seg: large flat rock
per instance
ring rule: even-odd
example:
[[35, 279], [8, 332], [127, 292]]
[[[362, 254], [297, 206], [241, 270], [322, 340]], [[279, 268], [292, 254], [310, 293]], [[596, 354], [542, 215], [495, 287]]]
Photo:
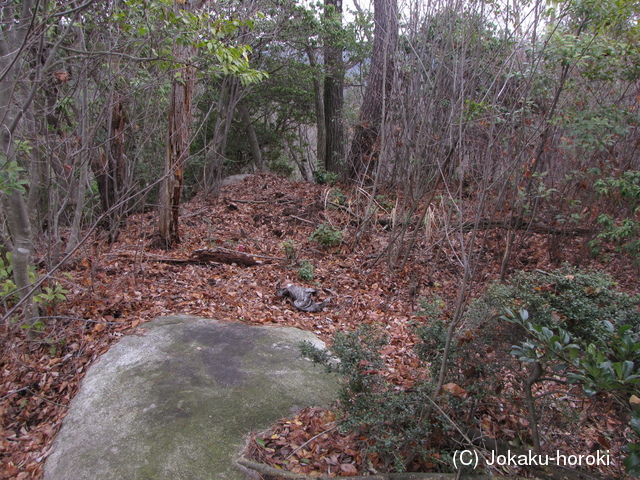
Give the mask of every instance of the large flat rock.
[[312, 333], [293, 328], [247, 326], [191, 317], [164, 317], [144, 325], [145, 334], [123, 337], [88, 370], [45, 464], [45, 480], [163, 480], [246, 479], [247, 475], [234, 462], [244, 444], [247, 432], [266, 428], [279, 418], [291, 415], [296, 408], [326, 404], [336, 397], [338, 382], [299, 354], [298, 343], [304, 340], [321, 343]]

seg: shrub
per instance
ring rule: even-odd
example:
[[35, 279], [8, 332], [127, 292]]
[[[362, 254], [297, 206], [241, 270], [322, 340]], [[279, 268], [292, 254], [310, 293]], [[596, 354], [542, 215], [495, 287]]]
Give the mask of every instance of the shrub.
[[594, 253], [599, 253], [604, 242], [614, 242], [620, 251], [628, 254], [634, 262], [638, 262], [640, 251], [640, 241], [638, 237], [640, 233], [640, 223], [637, 218], [640, 211], [640, 171], [629, 170], [617, 177], [613, 176], [597, 180], [593, 185], [600, 199], [606, 199], [615, 208], [618, 213], [615, 217], [606, 213], [600, 214], [597, 221], [601, 226], [601, 230], [594, 240], [590, 242], [590, 247]]
[[328, 197], [330, 202], [337, 205], [345, 205], [347, 201], [347, 197], [343, 191], [338, 188], [334, 188], [330, 190], [329, 195]]
[[602, 321], [609, 320], [615, 327], [628, 324], [637, 332], [640, 325], [640, 314], [637, 309], [639, 300], [617, 290], [615, 284], [609, 276], [600, 272], [580, 270], [566, 266], [550, 273], [521, 273], [515, 276], [509, 285], [493, 284], [481, 299], [473, 303], [467, 315], [468, 319], [473, 323], [485, 318], [499, 316], [507, 309], [516, 311], [524, 309], [541, 325], [551, 328], [560, 327], [573, 336], [588, 342], [597, 342], [602, 333]]
[[290, 178], [293, 174], [294, 168], [288, 160], [284, 157], [279, 157], [279, 158], [268, 163], [268, 169], [272, 172], [278, 175], [286, 178]]
[[322, 166], [313, 172], [314, 181], [318, 184], [327, 184], [332, 185], [337, 181], [338, 173], [326, 171]]
[[395, 206], [394, 202], [390, 200], [387, 196], [380, 194], [381, 195], [377, 195], [375, 199], [377, 204], [383, 209], [387, 211], [391, 211], [394, 207]]
[[[561, 328], [552, 329], [529, 320], [529, 313], [524, 309], [517, 314], [510, 311], [502, 319], [522, 326], [528, 334], [528, 339], [512, 346], [511, 354], [521, 361], [541, 364], [545, 370], [564, 375], [570, 383], [577, 383], [583, 386], [586, 395], [593, 396], [599, 392], [608, 392], [617, 397], [620, 405], [630, 407], [629, 399], [640, 396], [640, 344], [637, 333], [633, 332], [631, 325], [622, 325], [616, 328], [610, 321], [603, 321], [600, 329], [601, 335], [598, 345], [572, 338], [570, 334]], [[637, 410], [631, 407], [630, 412], [631, 416], [630, 425], [636, 440], [624, 446], [629, 454], [624, 461], [625, 469], [633, 476], [640, 476], [640, 417]]]
[[325, 222], [318, 226], [309, 238], [311, 240], [316, 242], [325, 247], [335, 246], [339, 245], [342, 241], [343, 237], [342, 231], [338, 230], [328, 223]]
[[297, 254], [296, 253], [296, 245], [295, 241], [291, 239], [287, 239], [280, 244], [280, 247], [284, 250], [285, 256], [288, 262], [292, 263], [296, 261]]
[[313, 281], [315, 268], [308, 260], [303, 260], [300, 262], [300, 266], [297, 272], [298, 277], [303, 280], [308, 281]]
[[[383, 329], [365, 325], [356, 331], [336, 334], [331, 349], [337, 360], [333, 360], [326, 350], [318, 350], [309, 343], [303, 344], [302, 351], [304, 355], [345, 377], [346, 381], [340, 393], [338, 406], [341, 413], [343, 428], [363, 436], [366, 440], [362, 446], [364, 453], [379, 458], [386, 469], [404, 472], [413, 461], [420, 460], [443, 464], [442, 443], [444, 438], [438, 418], [427, 414], [434, 385], [427, 381], [417, 383], [409, 390], [400, 390], [385, 379], [386, 367], [380, 355], [381, 349], [389, 343]], [[438, 435], [433, 435], [434, 430], [438, 430]]]
[[415, 330], [422, 341], [415, 346], [416, 352], [423, 362], [430, 363], [433, 375], [437, 371], [440, 365], [440, 360], [444, 351], [447, 329], [442, 319], [443, 312], [446, 307], [445, 302], [439, 297], [434, 295], [430, 297], [423, 297], [419, 299], [419, 309], [415, 314], [425, 318], [426, 323]]
[[12, 279], [11, 253], [9, 252], [6, 254], [7, 258], [7, 262], [0, 256], [0, 296], [4, 302], [15, 300], [11, 297], [13, 297], [16, 291], [16, 286]]

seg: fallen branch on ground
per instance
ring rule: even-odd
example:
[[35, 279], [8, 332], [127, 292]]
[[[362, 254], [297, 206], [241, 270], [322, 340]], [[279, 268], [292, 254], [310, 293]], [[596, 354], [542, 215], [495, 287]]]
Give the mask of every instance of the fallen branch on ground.
[[[465, 475], [438, 473], [381, 473], [377, 474], [364, 476], [353, 476], [347, 477], [351, 480], [458, 480], [525, 480], [524, 477], [514, 476], [493, 476], [484, 474], [476, 475]], [[268, 465], [255, 462], [242, 457], [237, 462], [241, 465], [264, 475], [283, 480], [333, 480], [337, 477], [321, 476], [314, 476], [287, 471], [275, 468]]]
[[[246, 266], [255, 266], [271, 262], [263, 262], [255, 260], [252, 256], [243, 253], [237, 252], [213, 250], [202, 249], [193, 251], [189, 258], [178, 258], [166, 257], [158, 255], [144, 253], [136, 256], [144, 260], [158, 262], [173, 264], [202, 264], [215, 263], [236, 264]], [[121, 257], [128, 258], [131, 256], [124, 254], [117, 254]]]
[[315, 226], [316, 224], [317, 223], [312, 221], [293, 215], [288, 215], [291, 217], [297, 220], [310, 224]]
[[248, 200], [230, 199], [229, 201], [234, 203], [255, 204], [273, 204], [271, 203], [282, 204], [293, 203], [293, 200], [288, 199], [284, 198], [278, 198], [280, 199], [268, 200]]

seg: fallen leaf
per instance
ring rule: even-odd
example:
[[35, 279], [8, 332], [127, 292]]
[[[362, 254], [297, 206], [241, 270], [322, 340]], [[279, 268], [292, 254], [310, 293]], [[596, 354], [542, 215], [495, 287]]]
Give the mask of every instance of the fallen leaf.
[[344, 464], [340, 464], [340, 468], [342, 472], [350, 474], [357, 475], [358, 472], [356, 467], [352, 464], [351, 463], [348, 463]]
[[454, 383], [449, 383], [442, 386], [443, 390], [457, 397], [462, 397], [466, 395], [467, 391], [463, 388]]

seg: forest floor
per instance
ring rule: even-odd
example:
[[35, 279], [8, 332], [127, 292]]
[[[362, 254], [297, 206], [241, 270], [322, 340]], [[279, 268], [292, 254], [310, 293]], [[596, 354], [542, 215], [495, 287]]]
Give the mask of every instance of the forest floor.
[[[411, 387], [422, 370], [412, 347], [418, 340], [413, 327], [426, 321], [418, 313], [420, 297], [439, 296], [446, 304], [444, 317], [452, 316], [463, 273], [452, 243], [442, 241], [436, 249], [425, 235], [420, 235], [411, 258], [401, 270], [390, 270], [386, 249], [390, 233], [375, 222], [357, 242], [351, 214], [328, 203], [337, 199], [337, 190], [324, 186], [292, 182], [270, 175], [255, 175], [223, 189], [217, 201], [197, 197], [181, 207], [180, 244], [170, 252], [149, 248], [156, 225], [156, 213], [132, 214], [117, 242], [109, 246], [99, 231], [79, 249], [73, 261], [55, 274], [56, 281], [68, 291], [66, 300], [46, 307], [46, 320], [38, 339], [31, 339], [11, 321], [0, 326], [0, 441], [1, 479], [41, 478], [45, 458], [86, 369], [120, 337], [143, 330], [145, 323], [161, 315], [186, 314], [257, 325], [286, 325], [312, 331], [329, 343], [335, 333], [371, 323], [384, 325], [391, 342], [383, 351], [388, 379], [401, 389]], [[330, 410], [309, 409], [274, 426], [270, 433], [278, 447], [254, 452], [254, 458], [282, 468], [283, 447], [290, 453], [317, 433], [323, 448], [306, 447], [296, 452], [289, 466], [302, 474], [317, 471], [355, 475], [364, 463], [357, 447], [362, 439], [334, 428], [336, 415]], [[566, 452], [585, 451], [599, 445], [617, 456], [615, 464], [599, 472], [619, 478], [622, 474], [620, 447], [627, 429], [606, 399], [597, 405], [586, 402], [575, 407], [586, 411], [582, 436], [558, 443]], [[540, 269], [548, 271], [580, 255], [579, 237], [566, 241], [552, 263], [546, 236], [533, 234], [517, 249], [510, 265], [511, 271]], [[474, 292], [479, 292], [488, 281], [497, 279], [504, 246], [504, 232], [487, 229], [484, 252], [476, 270]], [[290, 283], [316, 288], [320, 299], [331, 297], [329, 305], [320, 313], [302, 313], [275, 292]], [[485, 416], [481, 427], [496, 438], [513, 439], [528, 427], [516, 410], [511, 416], [508, 406]], [[193, 252], [201, 249], [246, 253], [262, 263], [252, 266], [218, 263], [196, 264], [174, 262], [170, 259], [189, 259]], [[597, 267], [609, 271], [623, 288], [634, 289], [638, 274], [626, 261], [615, 259]], [[323, 247], [309, 238], [318, 224], [328, 222], [344, 231], [344, 241], [336, 247]], [[303, 259], [314, 265], [313, 280], [307, 283], [297, 276]], [[286, 259], [283, 241], [294, 247], [295, 258]], [[389, 218], [392, 202], [381, 206], [379, 216]]]

